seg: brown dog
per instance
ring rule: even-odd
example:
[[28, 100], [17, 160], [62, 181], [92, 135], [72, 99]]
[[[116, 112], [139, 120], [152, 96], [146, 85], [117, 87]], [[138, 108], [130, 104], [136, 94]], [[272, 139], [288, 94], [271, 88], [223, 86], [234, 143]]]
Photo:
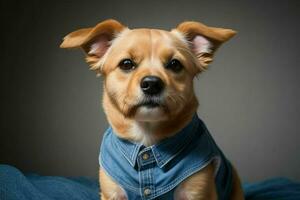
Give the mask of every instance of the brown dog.
[[[86, 54], [86, 60], [97, 74], [103, 75], [104, 83], [103, 108], [112, 127], [111, 131], [117, 136], [115, 140], [138, 146], [140, 151], [152, 150], [149, 154], [143, 153], [141, 163], [152, 159], [151, 152], [154, 154], [152, 169], [147, 169], [147, 176], [141, 176], [142, 171], [136, 181], [141, 185], [134, 198], [129, 193], [135, 191], [130, 182], [123, 185], [119, 176], [129, 180], [131, 171], [140, 166], [140, 161], [134, 161], [132, 169], [114, 176], [114, 173], [119, 173], [123, 166], [113, 167], [114, 163], [110, 166], [112, 170], [111, 174], [106, 172], [101, 165], [100, 171], [101, 199], [220, 199], [226, 198], [219, 195], [223, 192], [216, 185], [216, 175], [218, 167], [212, 159], [196, 171], [184, 177], [180, 182], [164, 188], [162, 192], [154, 186], [149, 185], [145, 187], [140, 183], [144, 177], [158, 181], [167, 171], [166, 166], [160, 166], [158, 160], [158, 154], [153, 149], [161, 142], [174, 137], [190, 124], [196, 112], [198, 104], [193, 88], [193, 80], [196, 75], [204, 71], [210, 63], [217, 48], [223, 43], [235, 35], [235, 30], [211, 27], [197, 22], [183, 22], [170, 32], [156, 29], [129, 29], [115, 20], [106, 20], [91, 28], [80, 29], [69, 34], [64, 38], [61, 48], [82, 48]], [[225, 180], [230, 179], [230, 195], [226, 199], [240, 200], [244, 198], [237, 172], [232, 167], [232, 172]], [[184, 157], [178, 157], [176, 162], [172, 155], [169, 160], [176, 164], [181, 162]], [[107, 155], [113, 154], [115, 149], [112, 142], [110, 150], [108, 146]], [[176, 175], [172, 180], [183, 175], [186, 171]], [[164, 197], [166, 193], [172, 194], [172, 197]], [[116, 158], [124, 159], [120, 153]], [[158, 164], [160, 168], [154, 168], [154, 163]], [[174, 156], [180, 155], [182, 151], [178, 151]], [[129, 163], [122, 163], [125, 169]], [[162, 173], [156, 176], [152, 172]], [[169, 176], [160, 181], [168, 180]], [[171, 168], [170, 162], [167, 167]], [[117, 144], [116, 149], [120, 148]]]

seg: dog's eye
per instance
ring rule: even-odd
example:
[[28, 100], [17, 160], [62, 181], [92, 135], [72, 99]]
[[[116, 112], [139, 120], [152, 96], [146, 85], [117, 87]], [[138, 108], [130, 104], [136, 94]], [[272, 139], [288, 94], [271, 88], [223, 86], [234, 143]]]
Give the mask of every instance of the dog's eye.
[[125, 71], [129, 71], [135, 69], [136, 66], [135, 65], [133, 61], [129, 59], [125, 59], [123, 60], [119, 63], [119, 67], [123, 70]]
[[179, 72], [181, 71], [183, 67], [179, 60], [175, 59], [172, 59], [166, 66], [166, 68], [171, 70], [175, 72]]

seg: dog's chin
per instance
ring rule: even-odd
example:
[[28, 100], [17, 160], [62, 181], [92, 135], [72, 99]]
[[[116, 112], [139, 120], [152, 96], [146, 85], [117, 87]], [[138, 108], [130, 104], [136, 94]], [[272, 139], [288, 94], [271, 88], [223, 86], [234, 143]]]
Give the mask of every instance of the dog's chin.
[[157, 105], [153, 105], [149, 106], [145, 105], [146, 106], [142, 106], [138, 107], [135, 113], [134, 118], [136, 121], [147, 122], [155, 122], [165, 120], [167, 119], [167, 116], [164, 110], [161, 106]]

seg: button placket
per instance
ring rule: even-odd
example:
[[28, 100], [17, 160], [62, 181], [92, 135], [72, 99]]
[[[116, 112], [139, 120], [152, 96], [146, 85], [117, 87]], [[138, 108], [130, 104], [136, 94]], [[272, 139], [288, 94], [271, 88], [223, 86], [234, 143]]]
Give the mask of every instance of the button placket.
[[139, 174], [140, 178], [140, 191], [141, 199], [148, 200], [146, 199], [151, 199], [155, 193], [153, 179], [153, 168], [156, 164], [156, 162], [152, 151], [151, 148], [145, 148], [147, 149], [143, 149], [138, 155]]
[[151, 149], [145, 149], [141, 151], [138, 155], [138, 165], [140, 169], [144, 169], [149, 167], [152, 166], [154, 162], [156, 162], [153, 154]]
[[151, 199], [155, 193], [155, 189], [153, 181], [153, 169], [149, 168], [150, 169], [147, 169], [140, 171], [140, 191], [141, 199], [148, 200], [146, 199]]

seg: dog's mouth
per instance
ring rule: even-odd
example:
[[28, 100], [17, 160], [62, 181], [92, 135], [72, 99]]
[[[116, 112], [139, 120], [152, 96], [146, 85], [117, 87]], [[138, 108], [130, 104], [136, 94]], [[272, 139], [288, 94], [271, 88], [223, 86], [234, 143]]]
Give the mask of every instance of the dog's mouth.
[[163, 99], [159, 98], [147, 97], [133, 107], [136, 107], [131, 111], [133, 111], [131, 116], [134, 117], [135, 120], [140, 121], [146, 121], [150, 122], [162, 120], [165, 120], [166, 116], [168, 116], [169, 110], [166, 104], [164, 104]]
[[126, 113], [128, 117], [133, 116], [135, 115], [137, 111], [141, 109], [144, 111], [149, 110], [146, 112], [151, 112], [156, 110], [157, 112], [157, 109], [160, 110], [165, 113], [169, 110], [168, 109], [167, 105], [165, 105], [162, 99], [153, 97], [146, 97], [141, 101], [136, 104], [131, 106], [128, 111], [130, 111]]
[[126, 117], [130, 118], [143, 115], [143, 118], [145, 118], [145, 116], [152, 116], [156, 113], [160, 113], [162, 116], [168, 113], [169, 113], [169, 109], [163, 97], [159, 96], [144, 96], [144, 97], [134, 104], [129, 105], [125, 111], [126, 112], [123, 112]]
[[161, 106], [161, 104], [155, 101], [149, 100], [151, 101], [148, 101], [142, 102], [137, 105], [137, 107], [144, 107], [142, 106], [149, 108], [153, 108]]
[[137, 103], [135, 107], [137, 108], [142, 107], [148, 108], [152, 108], [165, 107], [163, 101], [163, 99], [158, 96], [147, 96], [143, 98], [143, 100], [138, 103]]

